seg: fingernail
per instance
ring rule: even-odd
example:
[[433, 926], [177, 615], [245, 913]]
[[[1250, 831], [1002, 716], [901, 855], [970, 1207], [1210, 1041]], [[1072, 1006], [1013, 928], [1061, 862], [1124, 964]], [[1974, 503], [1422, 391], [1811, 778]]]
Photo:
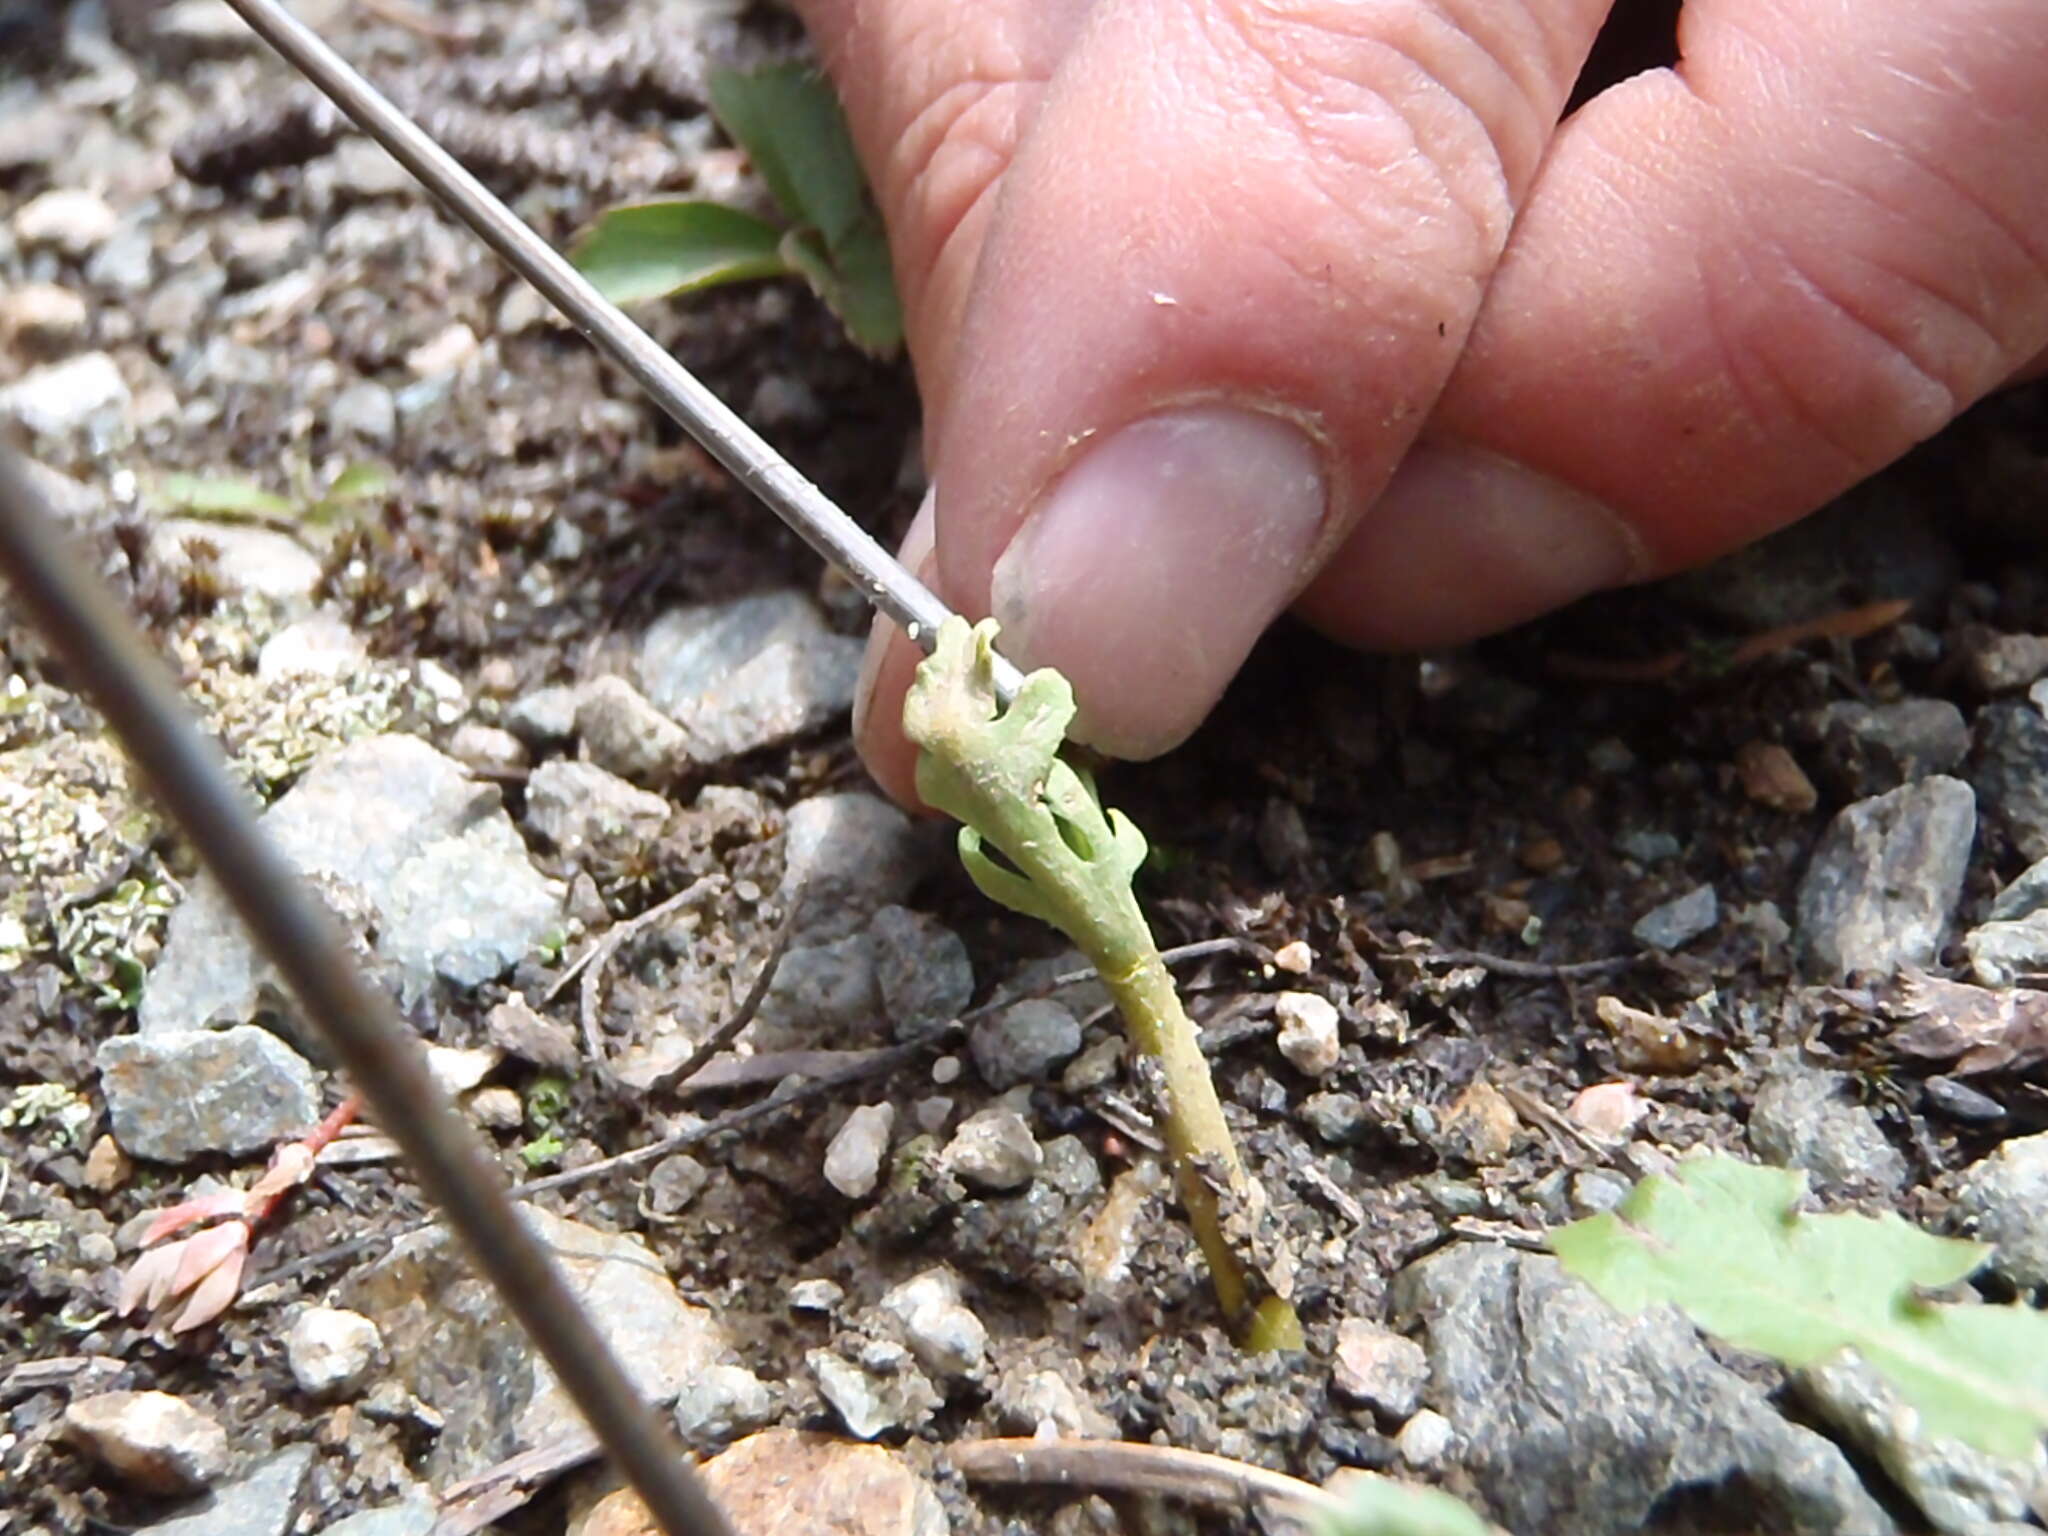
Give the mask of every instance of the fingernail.
[[1095, 442], [1060, 476], [1002, 555], [992, 572], [991, 597], [1007, 650], [1021, 665], [1058, 667], [1073, 682], [1081, 707], [1075, 734], [1121, 757], [1151, 757], [1179, 743], [1202, 721], [1259, 636], [1304, 582], [1325, 513], [1325, 484], [1317, 449], [1297, 427], [1275, 416], [1220, 405], [1181, 410], [1140, 420]]
[[1460, 443], [1416, 444], [1304, 602], [1305, 616], [1341, 637], [1358, 643], [1407, 647], [1457, 643], [1508, 627], [1597, 590], [1639, 579], [1650, 571], [1646, 550], [1632, 528], [1606, 505], [1513, 461]]

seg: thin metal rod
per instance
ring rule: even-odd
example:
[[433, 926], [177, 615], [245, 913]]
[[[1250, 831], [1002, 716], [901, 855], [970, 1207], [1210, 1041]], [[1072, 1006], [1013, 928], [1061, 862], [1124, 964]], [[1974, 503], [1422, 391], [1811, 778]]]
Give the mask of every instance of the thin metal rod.
[[[848, 577], [868, 601], [896, 621], [928, 652], [949, 609], [925, 585], [627, 316], [600, 295], [587, 279], [313, 32], [274, 0], [228, 0], [249, 25], [400, 163], [649, 394], [651, 398], [809, 545]], [[997, 656], [995, 683], [999, 697], [1008, 702], [1021, 679], [1012, 664]]]
[[387, 998], [360, 977], [329, 917], [261, 832], [217, 750], [188, 716], [174, 681], [119, 605], [72, 551], [14, 453], [0, 444], [0, 571], [78, 687], [96, 704], [310, 1018], [322, 1029], [352, 1080], [376, 1110], [378, 1122], [405, 1150], [423, 1189], [446, 1216], [668, 1536], [727, 1536], [727, 1526], [693, 1474], [683, 1448], [663, 1430], [565, 1284], [545, 1249], [518, 1216], [477, 1135], [447, 1106], [425, 1071], [423, 1050], [398, 1019]]

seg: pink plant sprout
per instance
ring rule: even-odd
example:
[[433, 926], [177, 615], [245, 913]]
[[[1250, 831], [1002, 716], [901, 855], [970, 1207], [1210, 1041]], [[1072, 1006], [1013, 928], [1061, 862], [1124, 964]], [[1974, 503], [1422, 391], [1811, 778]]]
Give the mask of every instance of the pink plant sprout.
[[246, 1190], [230, 1189], [181, 1202], [159, 1211], [141, 1237], [142, 1254], [125, 1274], [116, 1306], [123, 1316], [142, 1310], [154, 1319], [167, 1319], [173, 1334], [195, 1330], [220, 1317], [236, 1299], [256, 1229], [271, 1218], [288, 1194], [311, 1178], [319, 1154], [356, 1116], [360, 1102], [352, 1094], [304, 1138], [278, 1146], [263, 1174]]

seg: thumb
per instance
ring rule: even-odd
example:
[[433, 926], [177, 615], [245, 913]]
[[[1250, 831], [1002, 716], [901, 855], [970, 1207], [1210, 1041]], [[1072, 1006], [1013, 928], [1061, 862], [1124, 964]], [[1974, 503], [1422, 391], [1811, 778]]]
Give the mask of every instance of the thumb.
[[[1388, 478], [1448, 377], [1605, 3], [1601, 0], [1467, 4], [1117, 0], [1024, 8], [1024, 19], [954, 18], [944, 0], [869, 1], [856, 25], [833, 31], [833, 6], [813, 6], [872, 161], [917, 323], [936, 503], [934, 560], [941, 592], [969, 613], [994, 612], [1014, 660], [1064, 670], [1081, 700], [1080, 734], [1121, 755], [1156, 755], [1199, 724], [1264, 627], [1298, 594]], [[970, 196], [937, 197], [944, 177], [909, 178], [888, 169], [892, 151], [935, 167], [945, 148], [883, 149], [886, 123], [1008, 155], [977, 162], [991, 179]], [[979, 86], [934, 80], [931, 56], [878, 50], [953, 41], [952, 68], [977, 61]], [[894, 703], [876, 698], [865, 716], [870, 759], [887, 777]], [[1598, 559], [1628, 560], [1628, 544], [1601, 518], [1576, 533]], [[987, 87], [992, 33], [1016, 68], [1002, 112]], [[976, 102], [952, 114], [890, 103]]]

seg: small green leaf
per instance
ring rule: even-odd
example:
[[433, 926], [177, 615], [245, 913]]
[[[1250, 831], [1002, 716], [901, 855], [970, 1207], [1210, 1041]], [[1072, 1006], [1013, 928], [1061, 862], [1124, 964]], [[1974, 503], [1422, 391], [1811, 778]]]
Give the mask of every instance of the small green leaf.
[[344, 466], [327, 486], [322, 499], [330, 503], [344, 503], [371, 498], [383, 494], [390, 486], [392, 476], [382, 467], [373, 463], [357, 462]]
[[1320, 1515], [1315, 1523], [1320, 1536], [1489, 1536], [1491, 1528], [1484, 1519], [1452, 1495], [1436, 1489], [1404, 1484], [1385, 1477], [1368, 1474], [1347, 1478], [1340, 1509]]
[[171, 510], [206, 519], [237, 522], [282, 520], [292, 516], [293, 503], [246, 480], [197, 477], [180, 473], [165, 477], [160, 493], [166, 506]]
[[868, 213], [866, 186], [839, 103], [830, 85], [808, 64], [783, 62], [745, 71], [728, 68], [712, 69], [706, 83], [711, 110], [732, 140], [745, 151], [773, 198], [792, 222], [818, 230], [830, 251], [839, 252]]
[[601, 216], [570, 250], [571, 260], [610, 302], [622, 305], [726, 283], [784, 275], [790, 270], [777, 249], [783, 232], [752, 214], [709, 202], [668, 200], [616, 207]]
[[1794, 1210], [1804, 1190], [1804, 1175], [1713, 1156], [1683, 1163], [1674, 1178], [1646, 1178], [1618, 1208], [1553, 1232], [1550, 1244], [1566, 1267], [1623, 1312], [1671, 1302], [1707, 1333], [1796, 1369], [1851, 1349], [1921, 1414], [1930, 1436], [1960, 1440], [1996, 1456], [2025, 1456], [2048, 1427], [2048, 1315], [2027, 1307], [1931, 1302], [1925, 1293], [1953, 1285], [1975, 1271], [1988, 1251], [1983, 1245], [1929, 1234], [1895, 1216], [1801, 1215]]
[[827, 249], [816, 231], [806, 228], [787, 232], [779, 249], [789, 268], [798, 273], [840, 321], [855, 344], [874, 357], [888, 358], [900, 349], [903, 337], [901, 311], [885, 240], [878, 225], [871, 224], [835, 252]]

